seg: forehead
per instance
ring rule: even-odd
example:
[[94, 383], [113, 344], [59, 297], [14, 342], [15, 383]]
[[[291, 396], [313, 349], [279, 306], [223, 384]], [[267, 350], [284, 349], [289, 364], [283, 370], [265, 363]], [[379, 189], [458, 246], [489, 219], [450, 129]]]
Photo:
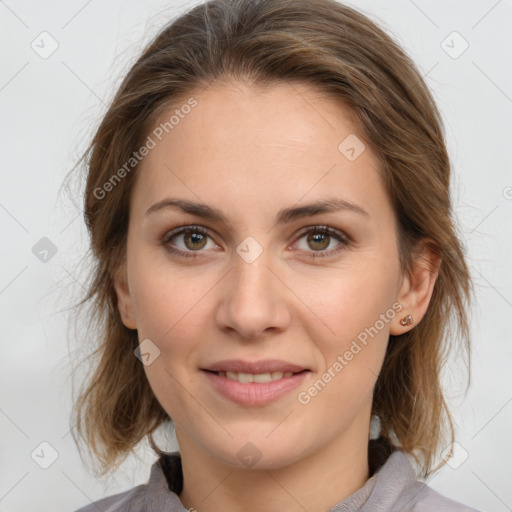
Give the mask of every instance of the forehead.
[[[274, 158], [284, 151], [299, 156], [322, 143], [323, 149], [337, 150], [337, 140], [340, 136], [361, 132], [355, 117], [349, 109], [309, 84], [295, 83], [279, 83], [262, 86], [235, 81], [212, 85], [191, 95], [198, 103], [188, 114], [184, 116], [168, 135], [181, 133], [181, 142], [193, 141], [194, 147], [213, 152], [216, 157], [220, 155], [214, 149], [225, 148], [233, 156], [238, 155], [246, 149], [278, 148], [282, 151], [271, 151], [270, 156]], [[188, 156], [188, 160], [195, 157], [204, 157], [204, 153], [196, 153]], [[169, 118], [169, 112], [162, 117], [163, 122]], [[180, 110], [179, 105], [171, 110]]]
[[[244, 206], [270, 205], [276, 202], [290, 204], [324, 198], [326, 193], [371, 206], [372, 201], [377, 205], [386, 199], [378, 168], [377, 158], [364, 139], [354, 115], [341, 104], [309, 85], [296, 83], [283, 83], [262, 87], [240, 82], [227, 82], [196, 91], [183, 99], [182, 105], [191, 104], [190, 97], [196, 102], [194, 108], [182, 108], [178, 102], [163, 115], [150, 134], [156, 145], [141, 162], [136, 193], [138, 199], [146, 204], [163, 199], [165, 195], [181, 196], [219, 206], [229, 203], [233, 206], [243, 198]], [[154, 133], [161, 134], [160, 141]]]

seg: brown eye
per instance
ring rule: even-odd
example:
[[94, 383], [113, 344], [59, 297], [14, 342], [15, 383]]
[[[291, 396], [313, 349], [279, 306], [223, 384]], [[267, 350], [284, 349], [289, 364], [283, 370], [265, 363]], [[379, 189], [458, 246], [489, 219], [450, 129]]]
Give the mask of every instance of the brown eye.
[[312, 232], [307, 236], [307, 241], [314, 250], [322, 250], [326, 249], [329, 245], [330, 239], [330, 235], [324, 233]]
[[[173, 230], [166, 234], [163, 239], [162, 242], [168, 252], [181, 256], [188, 257], [195, 257], [200, 255], [195, 253], [206, 252], [201, 249], [207, 248], [208, 240], [211, 238], [206, 230], [199, 226], [185, 226]], [[212, 242], [213, 246], [216, 246], [216, 244]]]
[[[299, 240], [305, 239], [305, 243], [303, 244], [298, 243], [300, 251], [306, 253], [308, 257], [324, 257], [333, 255], [346, 247], [349, 243], [348, 237], [341, 232], [333, 229], [327, 226], [315, 226], [314, 228], [304, 232], [303, 233]], [[335, 246], [329, 250], [325, 250], [332, 245]]]
[[190, 231], [185, 233], [183, 238], [185, 245], [188, 249], [193, 250], [202, 249], [206, 244], [207, 239], [207, 235], [194, 231]]

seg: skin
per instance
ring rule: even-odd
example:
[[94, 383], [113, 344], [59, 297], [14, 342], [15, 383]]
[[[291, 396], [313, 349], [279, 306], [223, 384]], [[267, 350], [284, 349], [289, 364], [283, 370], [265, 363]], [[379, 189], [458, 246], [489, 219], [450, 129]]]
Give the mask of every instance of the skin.
[[[437, 257], [426, 248], [409, 276], [402, 275], [399, 265], [395, 214], [379, 174], [377, 159], [368, 144], [358, 158], [351, 162], [337, 148], [350, 133], [365, 139], [347, 111], [306, 84], [281, 84], [263, 88], [233, 80], [195, 92], [197, 106], [143, 159], [131, 198], [126, 258], [115, 282], [123, 324], [137, 330], [140, 342], [148, 337], [160, 350], [160, 355], [144, 369], [155, 395], [175, 423], [184, 472], [184, 488], [180, 498], [184, 506], [201, 511], [325, 511], [363, 486], [369, 476], [367, 453], [373, 389], [384, 358], [390, 334], [398, 335], [414, 327], [426, 313], [436, 277]], [[215, 392], [200, 369], [216, 361], [230, 358], [249, 360], [279, 358], [311, 369], [301, 386], [270, 404], [255, 407], [236, 404]], [[355, 338], [397, 302], [403, 307], [307, 405], [298, 402], [298, 392], [305, 391], [348, 349]], [[278, 210], [333, 197], [342, 198], [362, 206], [369, 217], [350, 211], [328, 212], [282, 224], [274, 222]], [[222, 211], [232, 226], [167, 207], [146, 215], [150, 207], [168, 196], [206, 203]], [[169, 241], [164, 236], [175, 227], [197, 225], [209, 230], [205, 241], [192, 241], [181, 234]], [[254, 238], [264, 250], [256, 260], [248, 264], [235, 250], [248, 235]], [[318, 225], [328, 226], [348, 236], [349, 242], [336, 252], [342, 242], [329, 234], [316, 243], [307, 236]], [[246, 467], [236, 454], [250, 441], [261, 458], [252, 468]], [[168, 252], [168, 245], [197, 256], [180, 258]], [[416, 324], [402, 327], [399, 320], [410, 313]], [[321, 251], [331, 256], [312, 258]]]

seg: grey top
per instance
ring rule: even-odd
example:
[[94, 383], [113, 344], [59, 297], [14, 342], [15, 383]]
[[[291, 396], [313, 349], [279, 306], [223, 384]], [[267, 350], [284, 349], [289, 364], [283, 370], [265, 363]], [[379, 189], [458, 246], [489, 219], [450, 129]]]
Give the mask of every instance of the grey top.
[[[416, 480], [414, 469], [404, 453], [397, 451], [390, 455], [385, 463], [360, 489], [337, 504], [326, 512], [448, 512], [479, 512], [474, 509], [442, 496], [427, 485]], [[127, 491], [110, 496], [80, 508], [76, 512], [189, 512], [179, 500], [182, 486], [181, 460], [178, 451], [161, 457], [152, 466], [148, 483], [139, 485]]]

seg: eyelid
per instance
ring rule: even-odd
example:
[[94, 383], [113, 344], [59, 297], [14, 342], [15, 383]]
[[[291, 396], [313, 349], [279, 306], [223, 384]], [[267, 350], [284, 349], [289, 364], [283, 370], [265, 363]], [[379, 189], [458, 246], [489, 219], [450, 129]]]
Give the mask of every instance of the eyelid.
[[203, 234], [211, 237], [210, 231], [209, 229], [199, 225], [180, 225], [180, 226], [167, 230], [163, 236], [162, 239], [163, 242], [166, 243], [172, 238], [177, 235], [185, 233], [188, 231], [196, 231]]
[[345, 232], [330, 226], [324, 225], [314, 224], [312, 225], [306, 226], [300, 230], [297, 236], [301, 237], [301, 236], [312, 231], [325, 232], [331, 235], [334, 235], [338, 237], [346, 243], [350, 243], [351, 239]]
[[[310, 253], [310, 258], [328, 257], [337, 253], [352, 242], [351, 238], [344, 231], [325, 225], [314, 224], [303, 227], [295, 236], [295, 240], [292, 245], [294, 245], [305, 235], [312, 232], [324, 233], [337, 239], [343, 247], [331, 249], [327, 251], [308, 251], [298, 250], [296, 251]], [[163, 236], [161, 242], [168, 251], [184, 258], [189, 257], [193, 258], [198, 257], [200, 253], [206, 251], [184, 251], [180, 249], [170, 248], [168, 245], [171, 239], [175, 237], [191, 231], [200, 233], [208, 237], [217, 245], [219, 245], [211, 234], [211, 232], [208, 228], [198, 225], [193, 224], [189, 225], [181, 225], [177, 227], [169, 229]]]
[[299, 232], [293, 245], [294, 245], [305, 235], [309, 233], [322, 233], [335, 238], [339, 241], [339, 245], [333, 249], [322, 251], [305, 251], [297, 250], [300, 252], [305, 252], [309, 259], [328, 258], [336, 255], [352, 243], [352, 239], [344, 231], [325, 225], [315, 224], [302, 228]]

